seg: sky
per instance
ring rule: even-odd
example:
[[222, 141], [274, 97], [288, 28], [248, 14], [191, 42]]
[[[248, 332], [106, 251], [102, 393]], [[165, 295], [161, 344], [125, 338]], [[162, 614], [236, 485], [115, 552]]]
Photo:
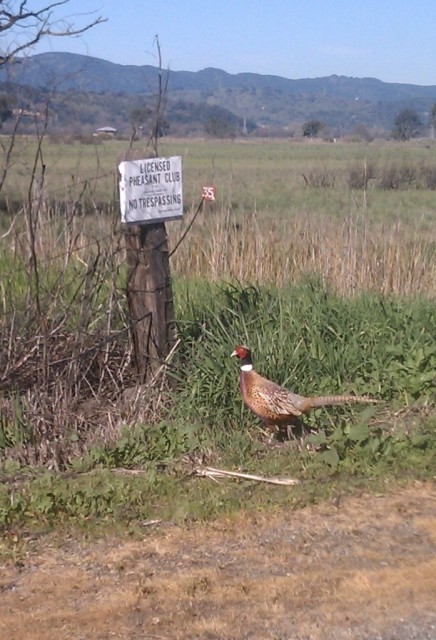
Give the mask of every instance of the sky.
[[[357, 77], [372, 77], [388, 82], [436, 85], [436, 0], [152, 0], [70, 0], [68, 4], [57, 8], [54, 15], [60, 17], [75, 16], [68, 18], [80, 26], [100, 15], [108, 20], [77, 38], [53, 38], [42, 42], [31, 52], [68, 51], [96, 57], [122, 64], [143, 65], [157, 65], [155, 35], [159, 38], [163, 67], [173, 70], [198, 71], [207, 67], [215, 67], [233, 74], [243, 72], [277, 75], [292, 79], [328, 76], [333, 74]], [[51, 0], [28, 0], [31, 5], [46, 6]]]

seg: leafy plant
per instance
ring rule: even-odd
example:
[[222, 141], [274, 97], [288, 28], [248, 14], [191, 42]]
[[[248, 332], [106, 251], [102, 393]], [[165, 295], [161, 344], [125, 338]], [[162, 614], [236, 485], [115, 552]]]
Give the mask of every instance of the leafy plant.
[[201, 442], [194, 425], [171, 423], [163, 421], [154, 425], [137, 424], [132, 427], [124, 426], [121, 430], [120, 436], [112, 444], [108, 443], [102, 446], [92, 447], [85, 458], [80, 464], [81, 468], [92, 468], [96, 465], [102, 465], [109, 468], [116, 467], [130, 468], [141, 466], [146, 466], [151, 463], [159, 464], [163, 468], [168, 464], [182, 457], [185, 453], [194, 451], [200, 447]]
[[369, 422], [375, 413], [375, 409], [371, 407], [364, 410], [357, 418], [355, 422], [346, 421], [332, 429], [309, 435], [306, 443], [317, 450], [319, 459], [335, 471], [345, 471], [354, 475], [363, 474], [385, 474], [394, 468], [403, 466], [407, 469], [414, 457], [416, 466], [415, 472], [419, 469], [430, 471], [436, 459], [436, 443], [431, 421], [422, 424], [409, 430], [405, 425], [394, 431], [387, 425], [378, 426]]

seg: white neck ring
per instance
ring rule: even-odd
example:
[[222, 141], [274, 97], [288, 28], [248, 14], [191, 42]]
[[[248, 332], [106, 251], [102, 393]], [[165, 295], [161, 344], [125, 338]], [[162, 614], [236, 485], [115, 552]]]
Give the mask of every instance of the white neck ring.
[[251, 364], [245, 364], [240, 367], [241, 371], [248, 372], [252, 371], [253, 369], [253, 365]]

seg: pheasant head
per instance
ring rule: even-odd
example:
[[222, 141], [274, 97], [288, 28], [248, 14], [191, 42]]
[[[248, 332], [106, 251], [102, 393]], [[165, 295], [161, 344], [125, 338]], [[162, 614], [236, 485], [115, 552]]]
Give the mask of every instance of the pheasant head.
[[253, 371], [253, 364], [252, 359], [251, 352], [249, 348], [245, 346], [237, 346], [234, 350], [231, 355], [232, 357], [236, 357], [241, 360], [241, 371]]

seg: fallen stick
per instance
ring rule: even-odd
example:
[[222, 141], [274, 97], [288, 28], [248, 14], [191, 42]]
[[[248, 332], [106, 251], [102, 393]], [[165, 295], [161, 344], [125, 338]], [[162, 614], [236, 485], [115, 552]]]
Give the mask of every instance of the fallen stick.
[[275, 478], [277, 477], [270, 478], [262, 476], [238, 472], [227, 471], [210, 467], [197, 467], [194, 472], [198, 477], [208, 477], [214, 480], [218, 478], [226, 478], [224, 477], [236, 478], [285, 486], [290, 486], [299, 484], [299, 480], [294, 478]]

